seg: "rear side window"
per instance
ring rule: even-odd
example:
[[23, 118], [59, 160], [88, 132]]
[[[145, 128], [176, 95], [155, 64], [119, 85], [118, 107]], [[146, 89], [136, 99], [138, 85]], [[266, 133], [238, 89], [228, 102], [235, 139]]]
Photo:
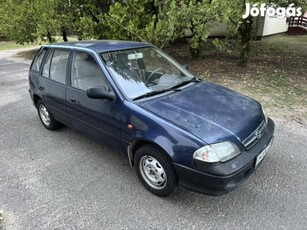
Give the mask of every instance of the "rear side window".
[[47, 58], [43, 66], [43, 69], [42, 76], [49, 78], [50, 64], [53, 52], [52, 49], [49, 53]]
[[38, 72], [39, 72], [40, 66], [42, 62], [44, 56], [46, 52], [46, 49], [42, 49], [35, 58], [32, 64], [31, 69], [32, 70]]
[[53, 53], [53, 54], [50, 65], [50, 79], [52, 79], [58, 82], [65, 84], [65, 82], [67, 67], [68, 58], [70, 50], [62, 49], [55, 49]]

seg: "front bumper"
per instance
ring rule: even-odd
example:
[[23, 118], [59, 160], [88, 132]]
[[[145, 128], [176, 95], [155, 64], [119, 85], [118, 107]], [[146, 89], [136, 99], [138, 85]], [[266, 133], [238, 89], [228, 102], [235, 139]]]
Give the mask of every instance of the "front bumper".
[[250, 176], [251, 176], [256, 169], [255, 164], [257, 156], [264, 150], [273, 139], [274, 129], [274, 122], [269, 118], [265, 133], [255, 146], [248, 150], [243, 152], [238, 156], [228, 162], [215, 164], [209, 164], [198, 161], [193, 161], [193, 168], [180, 165], [174, 163], [174, 167], [178, 177], [180, 186], [196, 192], [211, 195], [222, 195], [231, 191]]

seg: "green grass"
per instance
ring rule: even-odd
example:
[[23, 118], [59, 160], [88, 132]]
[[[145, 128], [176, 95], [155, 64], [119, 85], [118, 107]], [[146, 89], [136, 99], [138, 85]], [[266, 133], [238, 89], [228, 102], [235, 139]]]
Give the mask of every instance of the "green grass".
[[[16, 49], [27, 48], [34, 47], [39, 45], [48, 44], [48, 42], [42, 42], [38, 41], [37, 43], [32, 43], [21, 45], [23, 44], [18, 44], [13, 41], [2, 41], [4, 42], [0, 42], [0, 50], [5, 50]], [[54, 38], [56, 43], [63, 42], [62, 37], [58, 36], [55, 36]], [[68, 41], [76, 41], [77, 39], [72, 37], [68, 37]]]
[[307, 88], [293, 81], [292, 77], [285, 73], [278, 72], [271, 75], [264, 76], [260, 79], [254, 80], [255, 89], [254, 93], [260, 95], [273, 95], [274, 101], [272, 101], [274, 106], [276, 106], [279, 108], [285, 108], [294, 109], [298, 105], [307, 106]]
[[8, 41], [10, 42], [0, 42], [0, 50], [5, 50], [16, 49], [23, 48], [32, 47], [37, 45], [39, 44], [27, 44], [23, 45], [21, 44], [17, 44], [14, 42]]
[[274, 51], [279, 51], [283, 53], [294, 54], [295, 54], [304, 50], [306, 51], [307, 47], [307, 36], [305, 35], [292, 36], [280, 35], [278, 36], [279, 35], [271, 37], [265, 38], [262, 40], [258, 42], [261, 43], [261, 48], [264, 49]]
[[[307, 57], [307, 36], [286, 36], [277, 36], [263, 39], [257, 48], [260, 50], [265, 50], [270, 59], [273, 60], [280, 56], [280, 66], [275, 66], [274, 72], [268, 71], [262, 75], [257, 79], [252, 79], [253, 84], [256, 85], [255, 94], [267, 96], [274, 98], [267, 106], [276, 106], [277, 108], [295, 111], [295, 109], [303, 107], [303, 108], [307, 108], [307, 90], [306, 77], [307, 67], [306, 63]], [[273, 65], [270, 63], [269, 67]]]

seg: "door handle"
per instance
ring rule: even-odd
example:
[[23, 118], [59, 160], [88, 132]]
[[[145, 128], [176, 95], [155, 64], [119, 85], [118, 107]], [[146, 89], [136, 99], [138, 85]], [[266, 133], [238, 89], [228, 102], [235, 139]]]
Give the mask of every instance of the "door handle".
[[44, 90], [44, 86], [39, 86], [38, 89], [42, 91]]
[[72, 99], [71, 97], [70, 102], [75, 103], [76, 103], [76, 99]]

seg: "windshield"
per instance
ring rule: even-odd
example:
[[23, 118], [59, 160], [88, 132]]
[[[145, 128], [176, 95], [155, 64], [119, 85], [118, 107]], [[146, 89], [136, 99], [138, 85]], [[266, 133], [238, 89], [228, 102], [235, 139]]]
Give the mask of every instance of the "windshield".
[[188, 81], [194, 79], [193, 75], [173, 59], [162, 51], [154, 47], [147, 47], [145, 48], [140, 48], [102, 53], [100, 54], [109, 72], [121, 88], [128, 98], [132, 99], [140, 97], [140, 96], [169, 89]]

